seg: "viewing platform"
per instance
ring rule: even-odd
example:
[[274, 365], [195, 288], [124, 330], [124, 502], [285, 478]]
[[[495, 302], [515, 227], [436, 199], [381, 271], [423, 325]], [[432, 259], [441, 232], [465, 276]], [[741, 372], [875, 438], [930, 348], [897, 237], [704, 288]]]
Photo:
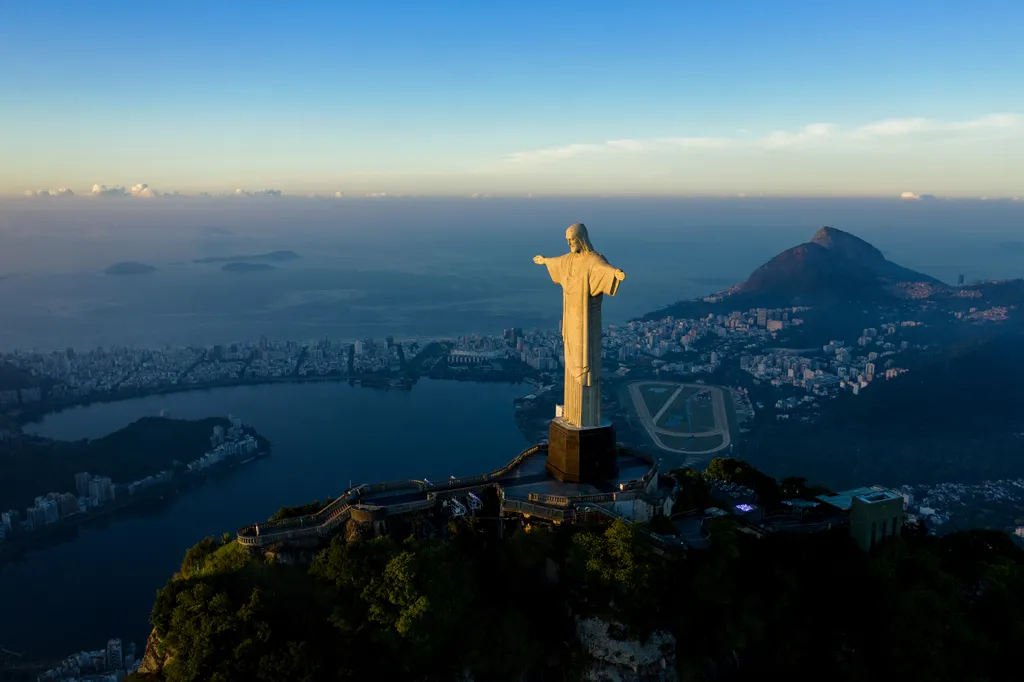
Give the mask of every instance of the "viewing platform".
[[525, 450], [503, 467], [488, 473], [436, 482], [411, 479], [359, 485], [344, 491], [338, 498], [314, 514], [250, 525], [238, 530], [238, 542], [244, 546], [257, 548], [311, 538], [325, 538], [336, 534], [347, 521], [376, 522], [404, 514], [429, 511], [447, 504], [456, 509], [474, 508], [479, 502], [477, 495], [489, 488], [497, 488], [502, 514], [533, 516], [555, 523], [570, 522], [595, 513], [635, 521], [645, 521], [656, 515], [669, 513], [674, 499], [674, 484], [665, 483], [659, 486], [658, 462], [649, 456], [617, 446], [617, 475], [605, 481], [582, 483], [561, 482], [546, 470], [547, 443], [540, 443]]

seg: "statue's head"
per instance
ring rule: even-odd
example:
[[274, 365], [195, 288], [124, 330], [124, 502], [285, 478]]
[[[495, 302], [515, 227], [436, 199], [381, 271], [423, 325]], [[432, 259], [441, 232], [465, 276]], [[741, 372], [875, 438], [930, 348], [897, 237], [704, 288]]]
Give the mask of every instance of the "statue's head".
[[566, 237], [571, 252], [576, 253], [586, 253], [594, 250], [589, 238], [587, 230], [584, 224], [580, 223], [572, 224], [567, 230]]

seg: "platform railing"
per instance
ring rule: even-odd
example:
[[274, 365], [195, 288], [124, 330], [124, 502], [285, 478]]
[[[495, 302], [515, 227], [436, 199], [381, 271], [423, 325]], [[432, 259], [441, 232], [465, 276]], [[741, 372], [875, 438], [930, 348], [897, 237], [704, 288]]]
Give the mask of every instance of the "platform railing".
[[[497, 481], [519, 466], [528, 458], [548, 449], [546, 444], [538, 444], [526, 449], [505, 466], [486, 474], [452, 479], [436, 484], [431, 484], [424, 480], [403, 479], [372, 484], [363, 484], [346, 490], [336, 499], [315, 513], [292, 518], [272, 520], [246, 526], [237, 531], [238, 542], [244, 546], [257, 547], [312, 537], [324, 537], [330, 535], [339, 524], [349, 519], [354, 508], [372, 512], [384, 509], [389, 515], [427, 509], [436, 504], [438, 497], [435, 493], [468, 488], [472, 488]], [[426, 492], [425, 499], [393, 505], [381, 505], [365, 504], [360, 502], [362, 495], [404, 489], [413, 489]]]

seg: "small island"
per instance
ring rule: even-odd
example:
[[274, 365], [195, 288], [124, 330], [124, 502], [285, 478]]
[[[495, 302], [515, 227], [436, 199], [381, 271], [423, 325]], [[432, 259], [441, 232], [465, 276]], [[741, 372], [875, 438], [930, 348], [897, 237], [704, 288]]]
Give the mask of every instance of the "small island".
[[287, 250], [280, 250], [261, 254], [208, 257], [193, 260], [193, 262], [199, 264], [229, 263], [238, 262], [261, 262], [265, 263], [280, 262], [285, 262], [299, 259], [302, 257], [293, 251]]
[[230, 262], [223, 265], [221, 268], [222, 272], [237, 273], [261, 272], [277, 269], [272, 265], [265, 263], [235, 262]]
[[105, 274], [112, 275], [135, 275], [151, 273], [157, 269], [153, 266], [143, 263], [131, 261], [126, 261], [113, 264], [104, 270]]

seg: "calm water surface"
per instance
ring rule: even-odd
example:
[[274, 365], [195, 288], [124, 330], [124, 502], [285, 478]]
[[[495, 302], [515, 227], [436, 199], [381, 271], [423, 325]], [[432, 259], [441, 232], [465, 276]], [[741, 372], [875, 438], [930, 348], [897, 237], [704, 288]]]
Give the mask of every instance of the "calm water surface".
[[168, 410], [169, 416], [188, 419], [234, 414], [271, 440], [273, 455], [193, 488], [157, 512], [142, 514], [127, 512], [104, 525], [86, 528], [72, 541], [28, 554], [23, 561], [0, 568], [0, 645], [36, 656], [59, 656], [104, 646], [109, 637], [132, 639], [141, 648], [149, 631], [148, 617], [155, 593], [178, 567], [185, 550], [206, 535], [218, 535], [269, 516], [281, 506], [300, 504], [338, 494], [349, 484], [405, 477], [441, 478], [484, 471], [505, 463], [528, 445], [515, 426], [512, 399], [529, 392], [526, 385], [421, 380], [410, 392], [365, 389], [341, 383], [278, 384], [215, 389], [79, 407], [49, 416], [29, 429], [44, 436], [61, 439], [94, 438], [112, 432], [139, 418]]

